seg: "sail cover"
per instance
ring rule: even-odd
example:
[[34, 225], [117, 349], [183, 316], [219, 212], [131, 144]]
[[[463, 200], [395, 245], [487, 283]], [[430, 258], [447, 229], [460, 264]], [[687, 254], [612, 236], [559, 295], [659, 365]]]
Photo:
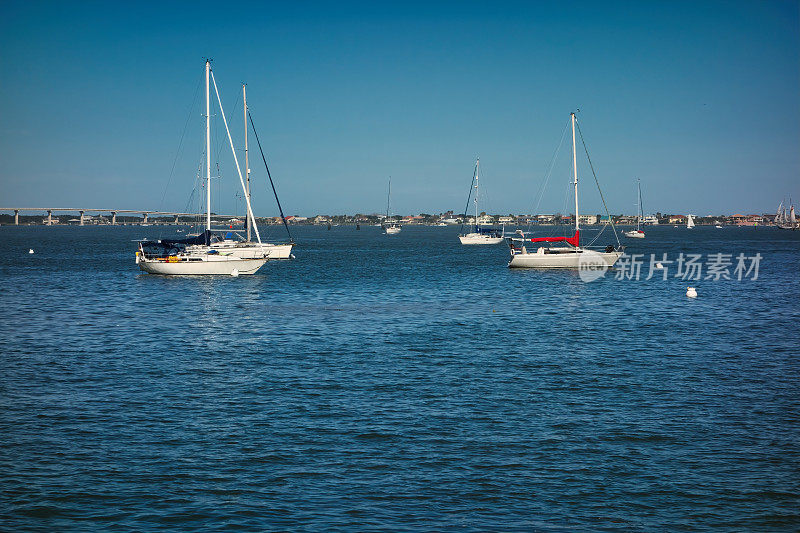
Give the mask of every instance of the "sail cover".
[[183, 239], [164, 239], [157, 241], [142, 241], [142, 245], [146, 247], [179, 248], [189, 245], [209, 245], [211, 241], [211, 231], [205, 230], [204, 232], [196, 236]]
[[577, 230], [572, 238], [566, 237], [545, 237], [526, 239], [523, 241], [538, 242], [566, 242], [571, 245], [575, 247], [579, 247], [579, 231]]

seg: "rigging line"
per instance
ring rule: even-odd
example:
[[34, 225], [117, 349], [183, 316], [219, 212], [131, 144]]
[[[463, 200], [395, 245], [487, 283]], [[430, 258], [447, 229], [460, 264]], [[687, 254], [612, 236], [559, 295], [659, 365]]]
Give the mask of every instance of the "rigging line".
[[[562, 135], [559, 143], [552, 155], [550, 161], [547, 171], [545, 175], [545, 179], [541, 185], [537, 194], [538, 199], [531, 214], [538, 215], [541, 202], [543, 200], [543, 196], [553, 172], [556, 160], [562, 146], [570, 123], [568, 118], [562, 131]], [[527, 227], [528, 231], [532, 231], [533, 227], [533, 219], [529, 219]], [[537, 216], [537, 226], [539, 225]]]
[[639, 207], [640, 215], [639, 213], [640, 218], [639, 222], [643, 225], [644, 223], [643, 218], [644, 220], [643, 205], [641, 191], [640, 179], [639, 181], [638, 179], [637, 186], [638, 184], [639, 200]]
[[538, 193], [537, 192], [538, 199], [534, 209], [534, 214], [537, 214], [545, 191], [553, 170], [555, 163], [557, 157], [563, 144], [570, 121], [569, 118], [565, 123], [560, 141], [553, 153], [545, 177], [545, 181], [540, 186]]
[[612, 217], [609, 211], [603, 194], [592, 163], [588, 151], [580, 126], [576, 116], [576, 124], [587, 158], [603, 204], [607, 214], [611, 226], [618, 244], [618, 246], [621, 246]]
[[192, 111], [196, 103], [200, 87], [202, 84], [202, 76], [201, 76], [195, 89], [193, 98], [189, 108], [184, 126], [180, 139], [178, 148], [175, 155], [166, 185], [164, 187], [161, 200], [159, 204], [159, 210], [163, 212], [163, 209], [165, 198], [173, 177], [177, 162], [180, 155], [183, 144], [190, 120], [192, 116]]
[[603, 225], [600, 230], [595, 236], [585, 247], [587, 248], [593, 245], [599, 238], [603, 233], [607, 227], [607, 225]]
[[289, 229], [287, 221], [282, 209], [268, 166], [262, 147], [253, 122], [252, 116], [248, 110], [247, 114], [255, 137], [261, 154], [276, 201], [284, 225], [290, 240], [290, 242], [294, 242]]
[[[464, 230], [464, 226], [467, 219], [467, 215], [469, 210], [469, 204], [471, 196], [472, 191], [474, 187], [477, 170], [477, 163], [474, 169], [472, 179], [464, 213], [464, 218], [463, 216], [460, 232], [466, 233]], [[475, 222], [477, 226], [477, 219]]]

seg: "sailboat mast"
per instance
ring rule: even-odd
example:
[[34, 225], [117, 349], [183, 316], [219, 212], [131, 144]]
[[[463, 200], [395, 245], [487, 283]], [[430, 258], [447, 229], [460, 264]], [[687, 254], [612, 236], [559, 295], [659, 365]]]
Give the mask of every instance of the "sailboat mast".
[[210, 138], [210, 87], [209, 83], [210, 79], [210, 60], [206, 60], [206, 67], [206, 139], [206, 194], [207, 206], [206, 229], [211, 231], [211, 161]]
[[386, 216], [387, 224], [389, 219], [390, 206], [391, 186], [391, 177], [390, 176], [388, 180], [388, 184], [387, 205]]
[[574, 191], [575, 207], [575, 228], [576, 232], [579, 231], [578, 197], [578, 179], [577, 175], [576, 152], [575, 122], [575, 114], [571, 112], [572, 134], [573, 156]]
[[[246, 189], [245, 193], [247, 197], [247, 201], [250, 202], [250, 173], [248, 149], [248, 129], [247, 116], [248, 110], [246, 98], [246, 84], [242, 84], [243, 96], [244, 124], [245, 156], [246, 180]], [[251, 221], [246, 217], [246, 236], [248, 243], [251, 239]]]
[[641, 220], [643, 216], [642, 203], [640, 183], [640, 179], [637, 179], [638, 195], [638, 207], [639, 207], [637, 215], [637, 231], [640, 230]]
[[476, 234], [478, 231], [479, 224], [478, 219], [478, 199], [479, 165], [479, 157], [476, 162], [475, 187], [475, 196], [474, 200], [475, 208], [475, 222]]

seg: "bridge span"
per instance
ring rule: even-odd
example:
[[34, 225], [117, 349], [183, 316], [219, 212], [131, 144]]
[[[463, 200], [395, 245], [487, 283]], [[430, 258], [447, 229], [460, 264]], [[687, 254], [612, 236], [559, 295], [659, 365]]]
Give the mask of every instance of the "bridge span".
[[[193, 213], [145, 210], [107, 209], [75, 208], [35, 208], [31, 207], [9, 208], [0, 207], [0, 212], [14, 212], [14, 224], [19, 226], [19, 213], [24, 212], [47, 213], [46, 225], [53, 225], [52, 212], [78, 213], [80, 217], [80, 225], [84, 225], [84, 213], [108, 213], [111, 217], [111, 225], [116, 225], [117, 214], [142, 214], [142, 219], [141, 224], [147, 224], [149, 215], [158, 216], [174, 216], [174, 223], [178, 223], [180, 217], [205, 217], [206, 213]], [[212, 219], [223, 219], [240, 218], [236, 215], [211, 214]]]

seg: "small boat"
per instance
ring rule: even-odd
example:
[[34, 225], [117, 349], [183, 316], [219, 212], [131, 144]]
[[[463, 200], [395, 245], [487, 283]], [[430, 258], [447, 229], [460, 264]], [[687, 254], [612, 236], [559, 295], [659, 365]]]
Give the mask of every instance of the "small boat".
[[643, 214], [642, 205], [642, 198], [641, 193], [640, 180], [637, 180], [638, 192], [637, 224], [636, 230], [627, 231], [623, 233], [625, 237], [632, 238], [645, 238], [645, 233], [641, 229], [641, 222]]
[[393, 220], [390, 216], [390, 208], [391, 186], [391, 177], [389, 177], [388, 185], [387, 206], [386, 218], [384, 219], [384, 223], [380, 225], [383, 228], [386, 235], [392, 235], [400, 233], [402, 226], [398, 223]]
[[694, 217], [690, 214], [688, 215], [687, 216], [687, 220], [686, 229], [693, 229], [695, 226]]
[[479, 182], [479, 159], [477, 159], [475, 167], [465, 210], [465, 217], [472, 193], [474, 191], [475, 222], [473, 231], [469, 233], [463, 231], [464, 226], [462, 223], [462, 232], [458, 237], [462, 245], [490, 245], [502, 243], [505, 237], [504, 229], [501, 231], [495, 228], [484, 228], [479, 224], [478, 195], [479, 190], [478, 186]]
[[[580, 234], [578, 202], [578, 181], [576, 157], [575, 130], [576, 115], [571, 112], [572, 138], [572, 162], [575, 209], [575, 234], [571, 237], [539, 237], [527, 238], [521, 230], [517, 230], [518, 237], [507, 238], [511, 254], [511, 258], [508, 264], [508, 268], [554, 268], [579, 269], [589, 266], [593, 268], [605, 268], [612, 267], [623, 254], [624, 250], [617, 238], [617, 246], [609, 245], [605, 247], [594, 248], [580, 245]], [[526, 247], [530, 242], [537, 245], [535, 251], [528, 251]], [[550, 246], [554, 243], [565, 244], [568, 246]]]
[[723, 227], [722, 225], [718, 224], [716, 224], [715, 227], [717, 229], [722, 229]]

